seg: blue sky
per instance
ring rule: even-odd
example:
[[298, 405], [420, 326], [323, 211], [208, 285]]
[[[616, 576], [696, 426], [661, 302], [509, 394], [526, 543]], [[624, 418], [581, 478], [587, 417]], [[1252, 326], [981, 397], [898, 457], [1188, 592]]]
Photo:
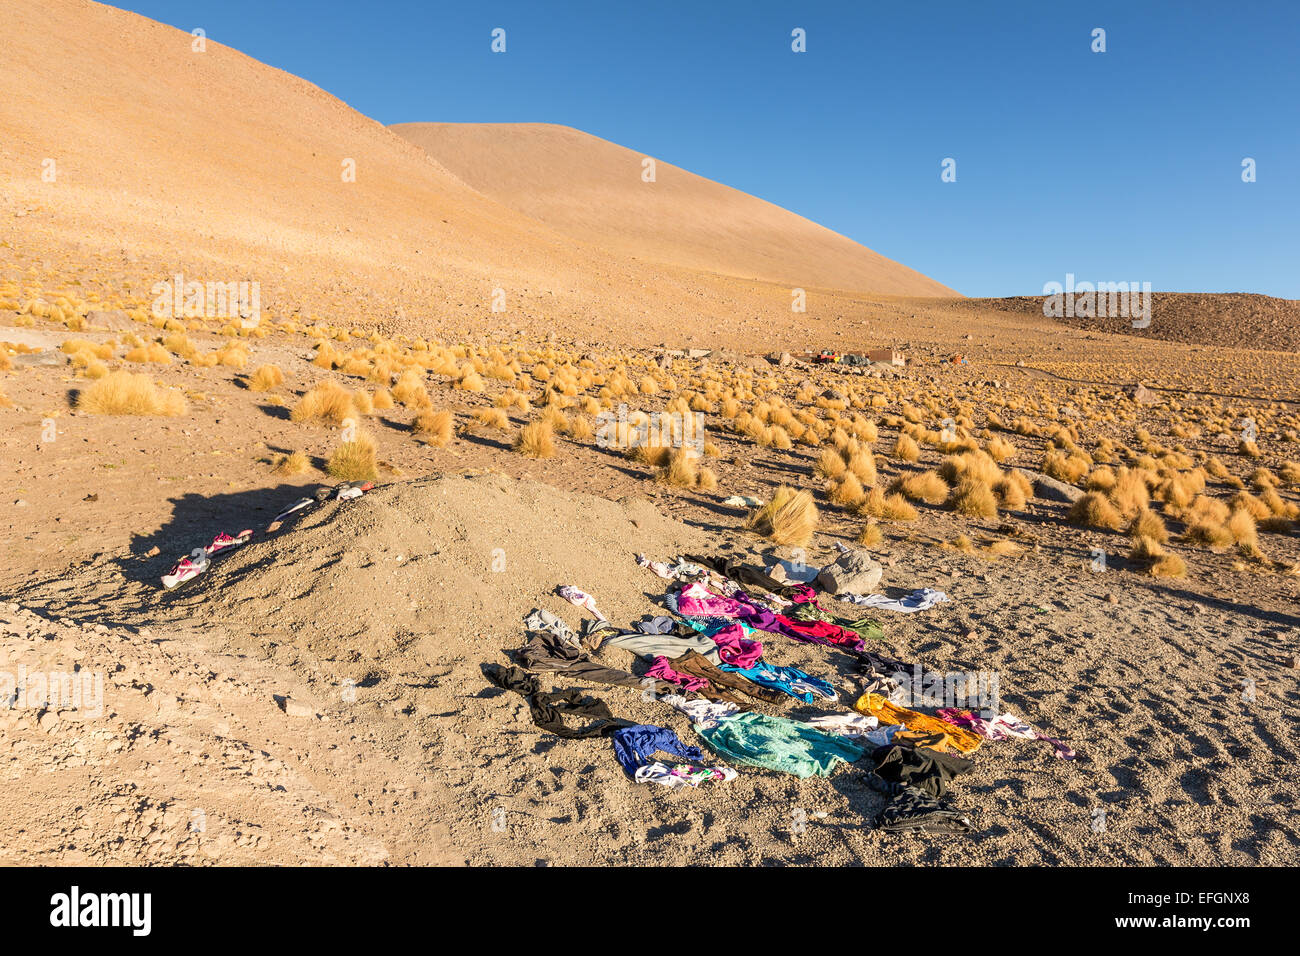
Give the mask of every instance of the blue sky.
[[[377, 121], [550, 122], [573, 126], [749, 192], [815, 220], [968, 295], [1041, 294], [1043, 284], [1072, 272], [1081, 280], [1151, 282], [1154, 290], [1255, 292], [1300, 299], [1300, 1], [1072, 2], [1068, 0], [873, 2], [601, 2], [443, 3], [436, 0], [121, 0], [117, 5], [186, 30], [201, 26], [211, 38], [309, 80]], [[506, 54], [491, 53], [491, 30], [506, 29]], [[806, 29], [807, 53], [791, 52], [791, 30]], [[956, 182], [941, 182], [941, 162], [956, 159]], [[1092, 53], [1092, 30], [1106, 30], [1106, 53]], [[1243, 183], [1241, 163], [1255, 159], [1257, 182]]]

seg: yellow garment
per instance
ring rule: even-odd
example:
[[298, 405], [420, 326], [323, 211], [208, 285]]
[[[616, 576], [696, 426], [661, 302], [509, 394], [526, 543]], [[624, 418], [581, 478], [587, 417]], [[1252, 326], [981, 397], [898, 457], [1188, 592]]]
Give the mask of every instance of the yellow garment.
[[945, 738], [942, 745], [929, 744], [934, 749], [946, 752], [949, 748], [963, 754], [972, 752], [980, 746], [982, 738], [977, 734], [939, 719], [897, 706], [881, 695], [869, 692], [862, 695], [854, 705], [855, 710], [865, 715], [876, 717], [881, 724], [905, 725], [908, 732], [900, 732], [895, 738], [917, 737], [938, 733]]

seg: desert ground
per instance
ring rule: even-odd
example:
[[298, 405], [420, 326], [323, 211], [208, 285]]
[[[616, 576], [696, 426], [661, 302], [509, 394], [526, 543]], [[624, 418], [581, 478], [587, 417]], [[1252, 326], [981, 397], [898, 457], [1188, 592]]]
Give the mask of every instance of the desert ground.
[[[0, 505], [0, 672], [97, 674], [103, 704], [0, 707], [0, 859], [7, 863], [451, 865], [701, 864], [1294, 865], [1300, 861], [1296, 635], [1300, 566], [1300, 376], [1295, 303], [1246, 295], [1156, 294], [1149, 327], [1121, 318], [1047, 319], [1040, 299], [974, 300], [780, 208], [660, 162], [655, 183], [642, 180], [642, 155], [565, 127], [413, 124], [387, 130], [311, 85], [222, 46], [86, 0], [0, 3], [13, 38], [0, 96], [0, 447], [8, 483]], [[525, 644], [524, 615], [543, 607], [576, 627], [588, 613], [556, 596], [557, 585], [579, 586], [620, 626], [663, 612], [664, 582], [635, 563], [698, 554], [825, 565], [841, 544], [866, 550], [883, 566], [882, 593], [938, 588], [951, 600], [914, 615], [878, 610], [880, 653], [940, 671], [996, 672], [1003, 706], [1078, 752], [1065, 761], [1039, 740], [986, 741], [951, 796], [975, 832], [947, 837], [881, 834], [871, 823], [885, 802], [856, 763], [807, 780], [750, 767], [729, 783], [673, 791], [628, 780], [604, 738], [565, 740], [538, 730], [521, 698], [492, 686], [482, 671]], [[865, 680], [847, 653], [770, 636], [769, 659], [831, 680], [839, 701], [757, 706], [790, 717], [849, 712]], [[659, 412], [702, 418], [701, 455], [598, 430], [621, 407], [634, 423]], [[163, 309], [157, 288], [184, 283], [259, 283], [258, 310]], [[802, 492], [818, 516], [799, 541], [751, 529], [754, 506], [727, 504], [734, 495], [769, 501]], [[584, 685], [619, 717], [694, 735], [685, 717], [633, 688]], [[183, 588], [165, 591], [160, 576], [216, 534], [256, 533]], [[267, 523], [301, 496], [355, 478], [375, 482], [361, 498], [327, 501], [268, 533]], [[906, 365], [819, 365], [803, 353], [898, 348]], [[633, 670], [632, 654], [606, 647], [596, 659]]]

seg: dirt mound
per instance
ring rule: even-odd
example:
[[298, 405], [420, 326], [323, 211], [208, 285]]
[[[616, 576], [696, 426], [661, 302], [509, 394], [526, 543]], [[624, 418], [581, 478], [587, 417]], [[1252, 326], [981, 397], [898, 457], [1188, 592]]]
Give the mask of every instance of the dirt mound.
[[741, 277], [811, 286], [899, 295], [950, 296], [954, 291], [843, 236], [769, 202], [656, 159], [654, 182], [642, 181], [644, 154], [569, 127], [547, 124], [408, 123], [390, 129], [422, 148], [436, 161], [482, 193], [571, 237], [639, 258]]
[[[1065, 317], [1048, 320], [1083, 330], [1112, 333], [1184, 343], [1269, 351], [1300, 351], [1300, 301], [1246, 293], [1151, 293], [1151, 323], [1144, 328], [1134, 328], [1130, 318]], [[955, 308], [992, 309], [1042, 317], [1044, 296], [1024, 296], [997, 299], [969, 299], [955, 303]]]
[[577, 612], [553, 593], [557, 585], [572, 584], [596, 595], [602, 611], [615, 620], [633, 620], [653, 608], [638, 588], [644, 573], [633, 563], [636, 551], [668, 556], [704, 544], [702, 532], [662, 516], [648, 500], [637, 498], [616, 502], [495, 474], [434, 477], [381, 487], [353, 501], [331, 501], [280, 533], [230, 554], [170, 604], [175, 612], [216, 617], [264, 640], [291, 640], [297, 648], [320, 660], [386, 659], [412, 651], [431, 663], [464, 653], [493, 654], [492, 647], [519, 645], [522, 617], [539, 602], [576, 620]]

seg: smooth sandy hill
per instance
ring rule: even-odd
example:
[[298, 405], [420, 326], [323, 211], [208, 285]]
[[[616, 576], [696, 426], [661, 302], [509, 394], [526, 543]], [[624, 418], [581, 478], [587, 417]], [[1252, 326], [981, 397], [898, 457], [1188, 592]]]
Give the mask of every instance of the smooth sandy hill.
[[[0, 268], [36, 257], [45, 275], [76, 278], [83, 286], [130, 285], [139, 297], [178, 271], [198, 281], [257, 281], [265, 313], [420, 334], [543, 335], [552, 330], [610, 344], [752, 342], [759, 328], [770, 338], [789, 324], [791, 284], [810, 289], [809, 310], [800, 327], [837, 323], [848, 310], [819, 282], [878, 287], [880, 292], [942, 288], [804, 220], [713, 184], [707, 186], [739, 207], [770, 211], [769, 227], [785, 222], [794, 230], [783, 248], [774, 233], [704, 261], [707, 233], [689, 232], [681, 251], [662, 258], [716, 271], [730, 261], [742, 275], [782, 275], [782, 283], [762, 283], [649, 260], [595, 231], [589, 241], [488, 197], [405, 139], [304, 80], [267, 66], [211, 39], [196, 53], [191, 34], [90, 0], [0, 1], [6, 37], [0, 92]], [[779, 269], [768, 265], [815, 238], [825, 246]], [[669, 195], [687, 176], [661, 164], [659, 183]], [[757, 212], [718, 241], [761, 232]], [[506, 311], [491, 311], [496, 288], [506, 291]], [[343, 181], [344, 160], [355, 160], [355, 182]], [[47, 159], [54, 161], [54, 182], [42, 180]], [[873, 283], [875, 275], [914, 277]]]
[[734, 276], [791, 284], [899, 295], [952, 296], [953, 290], [816, 223], [763, 200], [656, 159], [654, 183], [642, 181], [645, 155], [570, 127], [541, 123], [505, 124], [409, 123], [390, 126], [477, 190], [572, 237], [639, 258]]

